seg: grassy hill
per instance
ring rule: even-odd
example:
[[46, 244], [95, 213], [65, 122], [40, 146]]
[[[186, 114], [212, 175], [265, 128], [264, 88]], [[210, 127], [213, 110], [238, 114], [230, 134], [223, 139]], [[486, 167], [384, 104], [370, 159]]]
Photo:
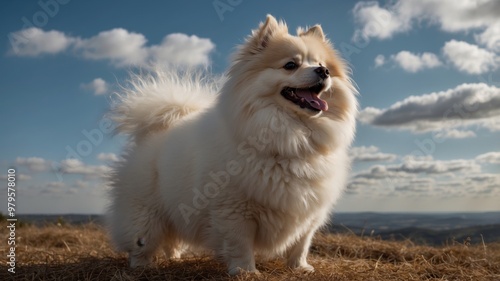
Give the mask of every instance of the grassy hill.
[[[419, 246], [409, 240], [401, 241], [384, 241], [379, 238], [357, 236], [346, 234], [317, 234], [308, 261], [316, 268], [316, 272], [309, 274], [297, 273], [285, 268], [281, 259], [258, 262], [257, 267], [262, 274], [233, 277], [228, 276], [223, 265], [209, 257], [186, 257], [179, 260], [167, 260], [158, 255], [154, 266], [146, 268], [128, 269], [125, 255], [115, 253], [110, 247], [108, 239], [101, 226], [91, 223], [79, 225], [65, 225], [49, 224], [43, 227], [26, 225], [16, 229], [17, 246], [16, 255], [18, 262], [15, 275], [8, 273], [5, 262], [0, 263], [0, 280], [277, 280], [431, 280], [500, 280], [500, 243], [487, 244], [470, 242], [456, 243], [441, 247]], [[0, 248], [0, 256], [5, 259], [8, 249], [4, 238]], [[0, 234], [3, 238], [8, 236], [4, 221], [0, 226]]]

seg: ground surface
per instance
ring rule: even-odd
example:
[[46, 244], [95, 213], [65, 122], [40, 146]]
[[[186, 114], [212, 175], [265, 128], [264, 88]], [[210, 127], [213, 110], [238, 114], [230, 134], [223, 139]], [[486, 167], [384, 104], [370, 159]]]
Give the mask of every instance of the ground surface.
[[[15, 274], [8, 273], [5, 261], [0, 264], [0, 280], [320, 280], [491, 280], [500, 280], [500, 244], [486, 244], [471, 245], [466, 241], [451, 242], [449, 246], [436, 247], [418, 246], [409, 241], [402, 242], [382, 241], [374, 237], [360, 237], [352, 235], [318, 234], [315, 240], [308, 260], [317, 270], [311, 274], [296, 273], [286, 268], [280, 259], [262, 262], [256, 265], [262, 274], [233, 277], [228, 276], [223, 265], [209, 257], [185, 258], [178, 260], [166, 260], [159, 256], [153, 267], [134, 269], [128, 269], [125, 255], [114, 252], [102, 227], [94, 224], [87, 224], [82, 226], [48, 225], [43, 227], [27, 226], [17, 227], [16, 232], [17, 245], [16, 254], [17, 261]], [[0, 257], [6, 261], [8, 247], [6, 238], [9, 234], [6, 224], [2, 222], [0, 233], [3, 241], [0, 247]]]

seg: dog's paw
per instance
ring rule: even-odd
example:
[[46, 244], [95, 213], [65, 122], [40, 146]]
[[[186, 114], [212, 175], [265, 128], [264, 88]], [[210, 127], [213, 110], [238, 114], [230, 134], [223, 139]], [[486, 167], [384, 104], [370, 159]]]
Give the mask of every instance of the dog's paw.
[[298, 263], [296, 264], [289, 264], [289, 267], [295, 271], [307, 273], [311, 273], [315, 271], [314, 267], [307, 263]]
[[230, 269], [229, 268], [228, 274], [232, 276], [240, 275], [245, 274], [251, 274], [260, 275], [260, 272], [256, 269], [249, 270], [245, 270], [239, 267], [235, 267]]
[[311, 273], [315, 271], [314, 267], [309, 264], [305, 264], [295, 268], [293, 269], [296, 271], [307, 273]]

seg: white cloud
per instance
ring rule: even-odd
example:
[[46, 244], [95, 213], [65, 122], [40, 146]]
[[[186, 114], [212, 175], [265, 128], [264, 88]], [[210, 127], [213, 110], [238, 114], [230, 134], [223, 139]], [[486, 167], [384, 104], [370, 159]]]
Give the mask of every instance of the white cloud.
[[485, 46], [489, 49], [496, 52], [500, 52], [500, 22], [498, 22], [498, 23], [490, 25], [484, 32], [475, 36], [475, 40], [479, 43]]
[[375, 67], [379, 67], [384, 65], [385, 63], [385, 59], [384, 55], [383, 55], [380, 54], [375, 57]]
[[[491, 158], [488, 155], [484, 157], [480, 155], [475, 159], [436, 160], [429, 156], [425, 157], [419, 157], [409, 156], [403, 157], [401, 163], [396, 164], [378, 165], [371, 166], [369, 169], [354, 174], [351, 179], [349, 185], [348, 193], [353, 194], [364, 194], [368, 196], [411, 196], [415, 195], [431, 197], [439, 197], [476, 196], [500, 194], [500, 175], [486, 173], [482, 172], [479, 163], [484, 158]], [[494, 159], [500, 159], [500, 155], [494, 155]]]
[[139, 65], [144, 63], [147, 58], [147, 50], [144, 46], [147, 41], [144, 35], [128, 31], [121, 28], [117, 28], [110, 30], [101, 32], [97, 35], [87, 39], [79, 39], [75, 45], [75, 49], [80, 52], [83, 57], [96, 60], [106, 59], [119, 66], [134, 65]]
[[60, 168], [59, 168], [62, 173], [71, 174], [83, 175], [87, 178], [101, 178], [106, 176], [110, 172], [110, 168], [104, 165], [97, 165], [99, 166], [91, 165], [87, 165], [79, 160], [77, 159], [66, 159], [60, 162]]
[[476, 135], [473, 131], [467, 130], [448, 129], [450, 130], [448, 130], [440, 131], [435, 134], [436, 137], [442, 139], [459, 139], [476, 137]]
[[91, 91], [96, 95], [103, 95], [108, 93], [109, 91], [110, 86], [106, 81], [101, 78], [95, 78], [94, 80], [88, 83], [81, 84], [81, 88]]
[[500, 164], [500, 152], [487, 152], [489, 153], [482, 154], [476, 157], [476, 160], [480, 163], [481, 163]]
[[405, 183], [404, 182], [395, 186], [395, 192], [407, 192], [413, 193], [432, 192], [433, 186], [435, 186], [436, 181], [432, 178], [414, 178], [416, 179], [412, 179]]
[[97, 155], [97, 159], [104, 162], [115, 162], [119, 161], [119, 158], [116, 154], [112, 153], [101, 153]]
[[499, 16], [500, 2], [496, 0], [463, 0], [459, 1], [453, 0], [398, 0], [391, 1], [383, 7], [380, 7], [379, 3], [375, 1], [361, 2], [357, 3], [353, 9], [354, 17], [357, 27], [353, 37], [355, 40], [361, 38], [366, 40], [371, 38], [384, 39], [390, 38], [396, 34], [406, 32], [412, 29], [413, 25], [426, 23], [439, 26], [443, 31], [452, 32], [468, 31], [474, 29], [484, 29], [494, 24], [499, 22]]
[[117, 67], [136, 66], [146, 67], [152, 64], [170, 64], [191, 66], [200, 65], [205, 65], [209, 63], [209, 55], [216, 47], [210, 39], [200, 38], [194, 35], [189, 36], [181, 33], [170, 34], [164, 37], [161, 44], [146, 46], [147, 40], [143, 34], [128, 31], [122, 28], [117, 28], [101, 32], [93, 37], [87, 38], [73, 37], [58, 31], [44, 31], [38, 28], [32, 28], [28, 30], [22, 30], [12, 33], [10, 37], [21, 38], [12, 46], [11, 53], [18, 56], [38, 56], [47, 53], [56, 54], [70, 49], [78, 56], [93, 60], [107, 60]]
[[28, 168], [31, 172], [40, 172], [47, 171], [49, 170], [51, 166], [51, 162], [48, 161], [42, 158], [36, 157], [22, 158], [24, 157], [18, 157], [15, 162], [18, 165], [24, 166]]
[[406, 71], [414, 73], [427, 68], [435, 68], [442, 65], [441, 61], [439, 59], [435, 54], [426, 52], [422, 54], [414, 54], [410, 52], [406, 51], [401, 51], [395, 55], [391, 55], [391, 59], [396, 63], [403, 69]]
[[163, 63], [183, 64], [192, 65], [196, 65], [201, 64], [206, 66], [209, 62], [209, 54], [215, 47], [215, 46], [210, 39], [200, 38], [194, 35], [190, 36], [180, 33], [173, 33], [175, 34], [170, 34], [165, 37], [160, 45], [152, 46], [149, 50], [151, 59], [156, 62]]
[[446, 58], [460, 71], [470, 74], [481, 74], [496, 69], [500, 61], [496, 54], [472, 44], [462, 41], [451, 40], [451, 41], [446, 42], [443, 48], [443, 52]]
[[367, 146], [363, 146], [359, 147], [353, 147], [350, 151], [351, 159], [356, 162], [360, 162], [389, 161], [393, 161], [398, 157], [394, 154], [383, 153], [379, 152], [379, 147], [372, 146], [366, 147]]
[[390, 179], [401, 178], [411, 178], [418, 174], [433, 175], [460, 172], [466, 171], [471, 172], [480, 172], [480, 167], [474, 160], [465, 160], [461, 159], [457, 160], [449, 160], [445, 161], [435, 160], [431, 157], [419, 157], [407, 156], [403, 158], [402, 163], [389, 165], [374, 165], [368, 171], [357, 173], [354, 177], [372, 179], [392, 178]]
[[389, 108], [381, 109], [370, 107], [363, 109], [357, 118], [363, 123], [388, 128], [406, 129], [419, 133], [433, 131], [442, 131], [444, 127], [448, 130], [462, 128], [466, 128], [474, 125], [480, 127], [486, 128], [492, 131], [496, 131], [500, 130], [499, 122], [500, 116], [500, 88], [489, 86], [483, 83], [475, 84], [463, 84], [449, 90], [416, 96], [411, 96], [390, 106]]
[[367, 2], [358, 2], [353, 9], [354, 19], [359, 28], [355, 31], [354, 38], [356, 40], [367, 40], [372, 37], [379, 39], [387, 39], [393, 36], [393, 34], [409, 30], [411, 26], [410, 22], [407, 18], [399, 16], [387, 9], [381, 8], [377, 2], [373, 1]]
[[55, 54], [66, 50], [69, 46], [75, 42], [75, 38], [69, 37], [62, 32], [53, 30], [49, 31], [44, 31], [38, 28], [32, 27], [27, 29], [21, 30], [10, 34], [9, 37], [15, 40], [11, 40], [12, 46], [10, 53], [17, 56], [26, 56], [33, 57], [48, 54]]
[[[462, 72], [470, 74], [482, 74], [497, 69], [500, 65], [500, 57], [493, 52], [481, 48], [476, 45], [461, 41], [451, 40], [446, 42], [442, 49], [442, 53], [446, 59], [453, 67]], [[436, 68], [443, 65], [443, 63], [436, 54], [427, 52], [420, 54], [415, 54], [408, 51], [401, 51], [396, 54], [389, 56], [390, 60], [405, 71], [413, 73], [426, 69]], [[383, 55], [378, 55], [375, 59], [375, 67], [382, 66], [388, 62]]]
[[472, 160], [453, 160], [441, 161], [430, 158], [425, 159], [409, 156], [404, 158], [403, 162], [399, 165], [388, 166], [387, 168], [389, 171], [410, 173], [411, 174], [416, 174], [423, 173], [428, 175], [431, 174], [441, 174], [453, 172], [462, 172], [467, 171], [468, 173], [480, 171], [480, 166]]

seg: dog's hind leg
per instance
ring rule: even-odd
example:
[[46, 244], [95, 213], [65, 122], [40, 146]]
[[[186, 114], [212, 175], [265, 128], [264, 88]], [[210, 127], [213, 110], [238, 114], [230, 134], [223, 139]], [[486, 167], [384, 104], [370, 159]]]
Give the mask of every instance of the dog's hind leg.
[[131, 268], [147, 265], [151, 263], [153, 258], [164, 238], [165, 232], [165, 224], [159, 215], [148, 214], [147, 216], [142, 217], [142, 221], [137, 224], [138, 226], [137, 233], [134, 238], [134, 243], [132, 248], [129, 252], [129, 264]]

